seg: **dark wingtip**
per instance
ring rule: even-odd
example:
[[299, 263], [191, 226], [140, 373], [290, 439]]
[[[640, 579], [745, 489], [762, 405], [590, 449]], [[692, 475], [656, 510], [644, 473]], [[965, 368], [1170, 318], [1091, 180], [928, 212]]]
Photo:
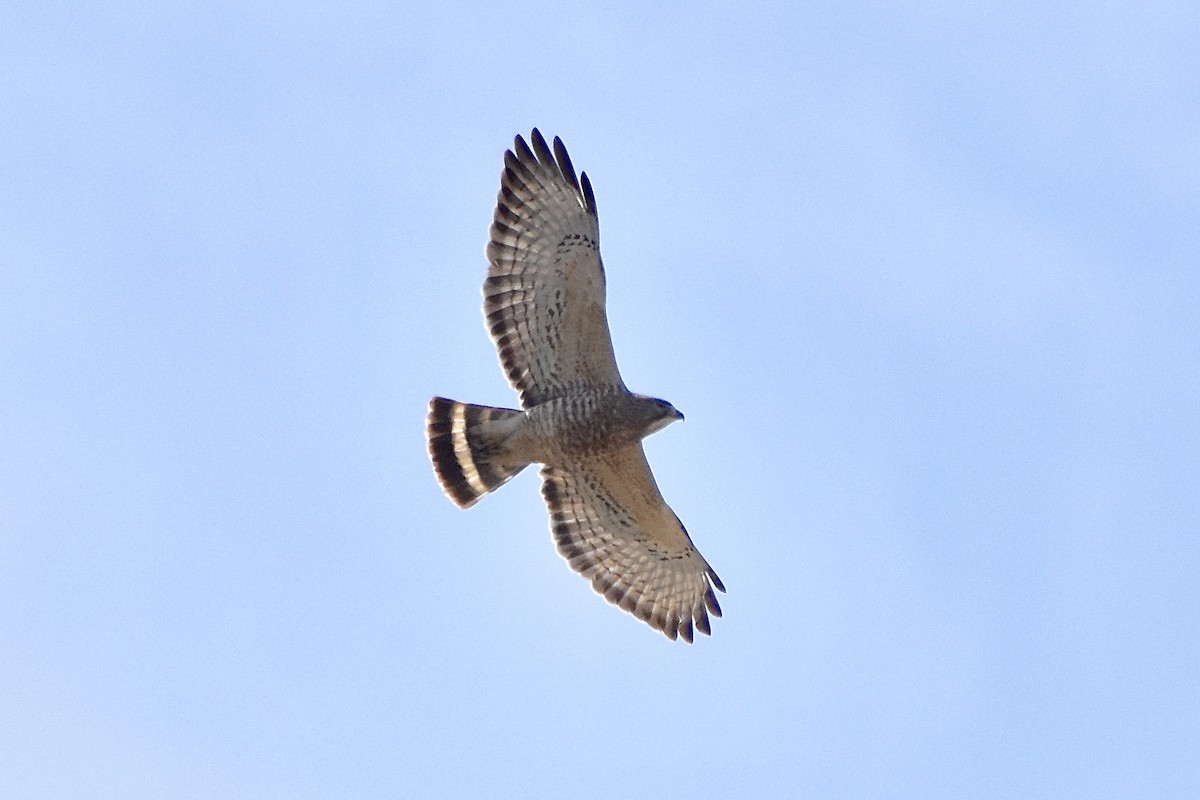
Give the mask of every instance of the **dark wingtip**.
[[718, 618], [722, 617], [722, 612], [715, 595], [712, 591], [709, 591], [704, 594], [704, 603], [709, 613]]
[[701, 633], [705, 635], [711, 636], [711, 626], [709, 618], [704, 607], [701, 606], [693, 611], [693, 615], [697, 630]]
[[594, 216], [597, 210], [595, 198], [592, 186], [586, 172], [582, 172], [580, 180], [586, 207]]
[[[533, 153], [528, 145], [522, 136], [519, 134], [514, 137], [514, 148], [515, 154], [519, 159], [530, 160], [535, 160]], [[540, 137], [535, 127], [534, 134]]]
[[540, 131], [535, 126], [531, 133], [531, 144], [539, 162], [549, 166], [554, 166], [555, 160], [551, 151]]
[[694, 635], [693, 620], [691, 616], [684, 616], [680, 622], [680, 634], [685, 641], [690, 644], [694, 642]]
[[709, 566], [707, 573], [715, 588], [724, 593], [726, 593], [726, 588], [718, 576], [713, 569]]
[[561, 139], [556, 136], [553, 142], [553, 153], [560, 172], [573, 188], [580, 192], [580, 185], [574, 168], [567, 151]]
[[597, 215], [594, 191], [586, 172], [577, 174], [567, 150], [560, 137], [554, 136], [552, 149], [538, 128], [534, 127], [531, 131], [528, 143], [522, 135], [518, 134], [514, 137], [514, 148], [505, 154], [506, 167], [512, 170], [519, 170], [518, 163], [533, 161], [558, 170], [562, 176], [579, 194], [582, 199], [585, 209], [593, 215]]

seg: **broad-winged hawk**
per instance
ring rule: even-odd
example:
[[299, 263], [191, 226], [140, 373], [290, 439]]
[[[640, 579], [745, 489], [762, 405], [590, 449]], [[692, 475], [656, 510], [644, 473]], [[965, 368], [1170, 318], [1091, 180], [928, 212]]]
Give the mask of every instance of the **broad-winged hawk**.
[[607, 599], [668, 636], [693, 641], [693, 629], [710, 634], [709, 614], [722, 615], [713, 589], [726, 590], [659, 492], [641, 445], [641, 439], [683, 417], [669, 402], [628, 392], [617, 368], [606, 316], [605, 277], [599, 251], [599, 230], [594, 194], [586, 172], [578, 179], [564, 146], [556, 136], [552, 150], [536, 128], [528, 144], [520, 135], [504, 157], [504, 169], [487, 251], [489, 270], [484, 286], [486, 322], [508, 379], [521, 396], [521, 410], [473, 405], [436, 397], [430, 403], [427, 427], [429, 453], [442, 488], [455, 503], [466, 509], [534, 462], [542, 463], [542, 489], [559, 553]]

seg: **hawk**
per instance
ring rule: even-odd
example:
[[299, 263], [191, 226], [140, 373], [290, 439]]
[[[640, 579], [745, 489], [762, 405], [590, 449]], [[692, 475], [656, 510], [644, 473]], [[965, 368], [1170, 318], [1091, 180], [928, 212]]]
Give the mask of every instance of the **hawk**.
[[713, 588], [726, 591], [718, 576], [695, 547], [682, 523], [661, 497], [640, 440], [684, 416], [668, 402], [628, 391], [618, 371], [606, 315], [605, 276], [600, 256], [598, 219], [593, 189], [585, 172], [579, 179], [559, 137], [551, 148], [535, 127], [528, 143], [518, 134], [513, 149], [505, 152], [501, 184], [486, 252], [490, 267], [483, 286], [485, 319], [507, 377], [520, 396], [520, 410], [468, 404], [439, 397], [431, 399], [427, 423], [428, 449], [437, 478], [446, 494], [463, 509], [471, 506], [535, 461], [541, 464], [542, 490], [558, 552], [608, 600], [671, 638], [693, 641], [693, 629], [710, 635], [709, 615], [722, 616]]

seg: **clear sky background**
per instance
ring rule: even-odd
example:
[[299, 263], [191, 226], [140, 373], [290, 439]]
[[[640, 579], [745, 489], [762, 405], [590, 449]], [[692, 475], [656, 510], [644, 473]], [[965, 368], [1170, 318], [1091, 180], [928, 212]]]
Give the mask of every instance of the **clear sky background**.
[[[0, 9], [0, 790], [4, 798], [646, 797], [1197, 798], [1200, 787], [1200, 16], [1195, 3], [777, 3], [439, 4], [15, 3]], [[629, 386], [671, 400], [688, 418], [646, 442], [661, 488], [729, 589], [711, 638], [676, 644], [605, 603], [555, 554], [534, 469], [466, 513], [441, 495], [427, 460], [422, 425], [430, 395], [514, 405], [481, 319], [484, 249], [505, 147], [533, 126], [562, 138], [597, 190], [615, 348]]]

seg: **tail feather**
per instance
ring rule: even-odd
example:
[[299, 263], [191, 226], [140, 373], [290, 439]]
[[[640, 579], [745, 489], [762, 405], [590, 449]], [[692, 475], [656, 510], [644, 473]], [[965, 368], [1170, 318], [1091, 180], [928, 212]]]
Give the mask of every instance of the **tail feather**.
[[428, 448], [435, 472], [444, 491], [462, 509], [471, 506], [486, 494], [498, 488], [523, 469], [528, 463], [513, 464], [503, 460], [505, 439], [512, 430], [511, 422], [521, 415], [520, 411], [463, 403], [436, 396], [430, 403], [427, 424]]

